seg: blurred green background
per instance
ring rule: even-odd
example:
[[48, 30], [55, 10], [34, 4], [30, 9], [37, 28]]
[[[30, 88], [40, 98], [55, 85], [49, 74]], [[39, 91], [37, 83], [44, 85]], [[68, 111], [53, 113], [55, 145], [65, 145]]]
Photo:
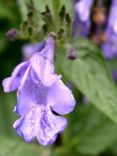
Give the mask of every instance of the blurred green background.
[[[117, 156], [117, 92], [117, 88], [114, 83], [111, 76], [110, 71], [106, 62], [101, 53], [100, 49], [90, 42], [90, 41], [79, 39], [77, 41], [73, 41], [73, 45], [78, 49], [78, 53], [79, 59], [75, 63], [68, 61], [62, 52], [62, 48], [58, 49], [58, 58], [56, 55], [56, 69], [58, 72], [63, 74], [63, 78], [65, 83], [69, 81], [72, 85], [74, 95], [76, 99], [76, 106], [74, 111], [70, 114], [65, 117], [68, 118], [68, 125], [66, 129], [63, 134], [59, 136], [57, 140], [54, 144], [47, 147], [40, 146], [36, 141], [29, 144], [24, 142], [16, 133], [12, 126], [14, 122], [18, 117], [13, 111], [13, 109], [16, 103], [16, 93], [9, 93], [11, 94], [4, 93], [2, 88], [0, 85], [0, 156], [64, 156]], [[6, 36], [7, 31], [13, 28], [19, 29], [19, 26], [22, 20], [19, 3], [18, 1], [12, 0], [0, 0], [0, 81], [2, 84], [2, 80], [10, 75], [14, 67], [21, 62], [22, 58], [21, 50], [23, 45], [26, 41], [22, 40], [9, 41]], [[88, 103], [86, 96], [84, 100], [84, 95], [88, 96]], [[106, 1], [108, 6], [110, 1]]]

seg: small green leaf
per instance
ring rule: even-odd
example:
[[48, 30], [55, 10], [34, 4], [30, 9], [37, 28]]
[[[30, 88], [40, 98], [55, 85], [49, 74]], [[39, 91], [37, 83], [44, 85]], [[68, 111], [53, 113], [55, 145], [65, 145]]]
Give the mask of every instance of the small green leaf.
[[64, 30], [65, 31], [63, 27], [60, 27], [57, 33], [57, 37], [58, 39], [62, 39], [64, 34]]
[[72, 20], [74, 12], [74, 8], [73, 4], [74, 4], [73, 0], [72, 0], [68, 2], [68, 0], [61, 0], [61, 7], [64, 6], [65, 6], [66, 10], [66, 13], [69, 14], [69, 15]]

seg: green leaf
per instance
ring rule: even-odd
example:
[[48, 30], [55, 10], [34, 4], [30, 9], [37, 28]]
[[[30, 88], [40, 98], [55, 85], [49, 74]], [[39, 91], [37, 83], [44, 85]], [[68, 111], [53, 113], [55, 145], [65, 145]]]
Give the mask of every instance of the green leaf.
[[95, 106], [106, 115], [111, 118], [111, 119], [117, 123], [117, 89], [113, 81], [105, 60], [101, 52], [97, 46], [93, 45], [93, 43], [86, 40], [81, 39], [81, 40], [74, 39], [72, 43], [73, 49], [74, 47], [77, 53], [77, 59], [73, 60], [68, 60], [66, 56], [65, 49], [60, 49], [58, 50], [56, 59], [57, 69], [58, 67], [60, 72], [61, 70], [65, 76], [71, 81], [72, 81], [75, 86], [84, 94], [87, 96], [94, 106]]
[[3, 156], [26, 156], [24, 155], [33, 156], [40, 156], [38, 155], [42, 156], [46, 155], [49, 156], [50, 154], [50, 148], [45, 148], [36, 143], [30, 144], [32, 143], [28, 144], [23, 141], [20, 141], [12, 138], [3, 136], [2, 139], [0, 136], [0, 155]]
[[[71, 114], [69, 116], [68, 122], [68, 126], [64, 134], [65, 142], [65, 144], [67, 144], [65, 148], [68, 149], [69, 147], [69, 151], [74, 148], [76, 152], [77, 153], [89, 155], [93, 155], [98, 154], [107, 149], [111, 146], [111, 144], [115, 142], [117, 139], [117, 125], [101, 113], [91, 105], [83, 105], [79, 104], [75, 109], [75, 111]], [[70, 143], [69, 141], [70, 139]]]
[[6, 135], [6, 134], [10, 136], [11, 135], [15, 136], [15, 134], [12, 127], [13, 124], [16, 119], [16, 113], [13, 112], [13, 109], [16, 103], [16, 99], [13, 93], [9, 94], [6, 94], [0, 93], [0, 100], [1, 98], [0, 103], [1, 108], [0, 111], [0, 132], [3, 136], [3, 134]]
[[112, 69], [117, 70], [117, 62], [116, 58], [114, 59], [108, 61], [108, 62]]
[[109, 150], [113, 153], [114, 153], [114, 156], [116, 156], [117, 154], [117, 138], [115, 142], [112, 142], [114, 143], [110, 146]]
[[21, 11], [22, 19], [23, 21], [27, 20], [27, 8], [26, 3], [27, 5], [28, 0], [21, 0], [17, 3], [19, 3], [20, 13]]
[[1, 33], [0, 34], [0, 54], [3, 52], [7, 45], [7, 41], [5, 37], [5, 34]]
[[13, 12], [9, 9], [7, 8], [5, 4], [4, 5], [5, 1], [4, 3], [2, 2], [0, 0], [0, 19], [5, 18], [10, 19], [14, 17]]
[[64, 5], [66, 9], [66, 11], [70, 16], [72, 20], [73, 18], [74, 10], [73, 1], [69, 1], [68, 3], [68, 0], [61, 0], [61, 7]]

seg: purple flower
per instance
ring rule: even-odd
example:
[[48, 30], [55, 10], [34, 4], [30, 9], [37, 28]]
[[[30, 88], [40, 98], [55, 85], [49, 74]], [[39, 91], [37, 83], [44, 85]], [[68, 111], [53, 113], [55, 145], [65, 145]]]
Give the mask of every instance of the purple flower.
[[[67, 122], [65, 118], [60, 116], [59, 114], [66, 114], [72, 111], [75, 105], [75, 100], [72, 94], [72, 93], [63, 83], [60, 75], [55, 74], [54, 69], [53, 63], [54, 53], [54, 39], [51, 37], [49, 37], [45, 44], [44, 48], [39, 52], [34, 53], [30, 60], [24, 62], [18, 65], [14, 70], [11, 76], [11, 77], [5, 79], [3, 82], [4, 91], [9, 92], [14, 90], [18, 90], [17, 95], [17, 103], [15, 111], [19, 114], [20, 118], [15, 122], [13, 126], [21, 137], [23, 137], [26, 142], [31, 142], [36, 137], [39, 143], [43, 145], [47, 145], [53, 143], [57, 137], [58, 133], [62, 132], [66, 126]], [[57, 113], [59, 115], [54, 115]]]
[[81, 1], [77, 0], [79, 1], [75, 1], [75, 7], [74, 5], [75, 15], [73, 25], [73, 36], [79, 36], [77, 35], [82, 36], [87, 36], [89, 32], [90, 24], [90, 13], [91, 7], [93, 3], [93, 0], [87, 0], [89, 1], [85, 0], [79, 0]]
[[111, 11], [110, 9], [110, 14], [107, 27], [106, 30], [106, 41], [103, 45], [102, 43], [102, 50], [106, 58], [109, 59], [116, 57], [117, 57], [117, 0], [113, 0], [112, 2]]

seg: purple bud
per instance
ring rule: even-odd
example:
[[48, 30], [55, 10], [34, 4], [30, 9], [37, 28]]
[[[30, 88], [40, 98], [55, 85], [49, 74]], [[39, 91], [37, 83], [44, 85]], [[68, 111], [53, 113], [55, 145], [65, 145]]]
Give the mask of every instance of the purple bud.
[[13, 41], [18, 37], [19, 33], [16, 29], [13, 29], [9, 30], [6, 34], [6, 35], [9, 40]]
[[73, 60], [77, 58], [77, 54], [75, 49], [73, 48], [71, 48], [68, 53], [68, 59]]

